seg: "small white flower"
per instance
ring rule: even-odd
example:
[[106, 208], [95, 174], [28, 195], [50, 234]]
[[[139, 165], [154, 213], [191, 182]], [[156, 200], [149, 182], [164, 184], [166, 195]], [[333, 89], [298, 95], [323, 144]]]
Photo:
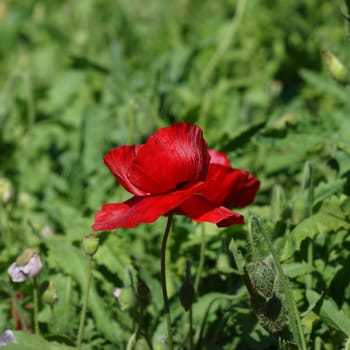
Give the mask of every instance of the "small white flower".
[[112, 293], [114, 297], [118, 299], [120, 296], [122, 289], [123, 288], [115, 288]]
[[43, 265], [39, 255], [30, 249], [26, 249], [21, 256], [17, 260], [17, 261], [10, 266], [8, 270], [8, 274], [9, 274], [13, 282], [22, 282], [30, 278], [36, 277], [42, 271]]
[[10, 330], [5, 330], [0, 337], [0, 346], [5, 346], [10, 343], [16, 343], [16, 340], [12, 331]]
[[2, 178], [0, 178], [0, 202], [1, 200], [4, 204], [8, 204], [11, 202], [13, 194], [13, 188], [11, 182], [6, 179]]

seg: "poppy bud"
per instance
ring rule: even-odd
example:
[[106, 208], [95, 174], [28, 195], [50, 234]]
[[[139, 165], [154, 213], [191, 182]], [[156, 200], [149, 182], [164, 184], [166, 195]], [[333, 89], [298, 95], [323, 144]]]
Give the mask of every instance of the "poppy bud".
[[219, 255], [216, 262], [216, 266], [219, 272], [226, 273], [230, 273], [231, 271], [230, 260], [228, 254], [222, 252]]
[[257, 293], [266, 298], [270, 298], [274, 293], [275, 285], [276, 274], [270, 265], [266, 261], [262, 260], [255, 263], [248, 263], [245, 268], [247, 272], [252, 286]]
[[136, 333], [133, 333], [129, 339], [127, 346], [127, 350], [149, 350], [151, 349], [148, 343], [144, 337], [143, 336], [139, 336], [136, 340]]
[[14, 333], [10, 330], [6, 330], [1, 334], [0, 339], [0, 346], [6, 346], [8, 344], [12, 343], [16, 343], [16, 338], [15, 340]]
[[97, 251], [99, 243], [99, 238], [92, 234], [89, 235], [84, 238], [84, 239], [82, 244], [84, 252], [88, 255], [91, 256], [93, 256]]
[[146, 301], [149, 295], [150, 290], [149, 290], [148, 286], [144, 283], [140, 283], [137, 288], [138, 292], [138, 296], [139, 298], [142, 302]]
[[280, 297], [274, 294], [265, 304], [258, 314], [264, 328], [272, 334], [276, 334], [282, 332], [287, 326], [289, 317], [288, 316], [288, 312], [287, 308], [283, 303]]
[[283, 305], [279, 297], [275, 296], [277, 295], [275, 293], [266, 303], [264, 309], [264, 314], [268, 319], [273, 320], [277, 319], [282, 310]]
[[341, 61], [333, 54], [329, 51], [327, 50], [323, 50], [322, 53], [327, 67], [329, 71], [332, 78], [341, 84], [346, 84], [349, 82], [347, 69]]
[[313, 173], [313, 169], [311, 161], [306, 161], [303, 169], [300, 190], [299, 194], [295, 197], [293, 205], [293, 219], [295, 223], [297, 223], [311, 215], [311, 211], [313, 202], [314, 194]]
[[2, 178], [0, 178], [0, 201], [1, 199], [2, 203], [7, 204], [11, 202], [13, 195], [13, 190], [11, 182], [6, 179]]
[[182, 285], [179, 292], [179, 296], [181, 304], [185, 310], [186, 311], [188, 311], [191, 307], [195, 299], [195, 291], [193, 285], [190, 281], [191, 280], [186, 279]]
[[275, 185], [272, 190], [271, 198], [272, 216], [274, 222], [276, 222], [282, 218], [283, 211], [285, 206], [285, 194], [283, 188], [279, 185]]
[[125, 288], [121, 288], [120, 291], [118, 298], [121, 309], [122, 310], [128, 310], [136, 305], [136, 297], [134, 291], [132, 287], [123, 287]]
[[16, 262], [11, 265], [8, 270], [8, 274], [9, 274], [13, 282], [22, 282], [30, 278], [37, 277], [35, 276], [39, 275], [43, 267], [43, 265], [41, 261], [40, 256], [31, 249], [25, 249], [21, 255], [17, 258]]
[[58, 301], [58, 297], [57, 290], [55, 286], [52, 281], [50, 281], [46, 289], [43, 293], [42, 296], [42, 300], [44, 304], [53, 305]]

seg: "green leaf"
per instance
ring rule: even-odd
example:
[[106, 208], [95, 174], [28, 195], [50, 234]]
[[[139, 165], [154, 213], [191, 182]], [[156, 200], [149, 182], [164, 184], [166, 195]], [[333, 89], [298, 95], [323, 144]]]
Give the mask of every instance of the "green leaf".
[[321, 295], [316, 292], [311, 290], [307, 290], [306, 296], [310, 304], [317, 303], [317, 304], [321, 303], [319, 307], [319, 313], [322, 319], [324, 319], [327, 323], [341, 331], [348, 336], [350, 336], [350, 319], [341, 309], [340, 311], [336, 304], [333, 300], [324, 299], [324, 298], [320, 299]]
[[[234, 136], [230, 138], [227, 142], [223, 142], [223, 146], [221, 148], [222, 151], [230, 151], [230, 150], [242, 147], [247, 143], [249, 143], [251, 138], [261, 129], [264, 127], [267, 121], [268, 120], [265, 119], [252, 123], [238, 131]], [[227, 138], [227, 136], [224, 137]]]
[[328, 183], [321, 182], [315, 189], [314, 198], [313, 205], [314, 205], [320, 202], [336, 193], [339, 193], [343, 188], [346, 182], [346, 179], [338, 179]]
[[[54, 265], [65, 273], [73, 277], [79, 284], [82, 290], [84, 290], [86, 286], [86, 278], [87, 260], [85, 256], [83, 255], [81, 250], [69, 244], [65, 240], [55, 239], [46, 242], [50, 249], [50, 259], [52, 259]], [[93, 282], [92, 283], [89, 295], [89, 307], [93, 315], [94, 320], [98, 329], [103, 332], [106, 337], [111, 341], [115, 341], [122, 336], [120, 328], [114, 320], [113, 321], [104, 299], [98, 295]]]
[[320, 212], [314, 215], [313, 215], [299, 223], [289, 235], [286, 239], [286, 243], [280, 260], [285, 260], [291, 257], [293, 253], [300, 249], [300, 246], [303, 241], [308, 238], [312, 239], [319, 233], [327, 233], [338, 230], [341, 228], [349, 228], [350, 224], [344, 220], [338, 217], [329, 214], [324, 212]]
[[80, 89], [83, 84], [85, 80], [85, 72], [77, 70], [68, 70], [57, 76], [52, 85], [48, 95], [47, 101], [45, 101], [45, 106], [50, 113], [60, 108], [63, 108], [70, 100], [74, 95]]
[[330, 79], [320, 75], [321, 74], [311, 71], [312, 70], [301, 69], [300, 74], [304, 80], [312, 86], [312, 87], [325, 94], [333, 97], [344, 103], [348, 103], [349, 99], [347, 90], [342, 86]]
[[64, 350], [75, 349], [75, 347], [71, 347], [64, 344], [61, 344], [57, 342], [48, 342], [42, 337], [38, 335], [30, 334], [23, 332], [14, 332], [15, 340], [16, 338], [16, 343], [8, 344], [5, 349], [24, 350], [36, 350], [40, 349], [51, 350]]
[[309, 264], [304, 262], [301, 263], [297, 262], [287, 264], [283, 264], [283, 270], [286, 275], [291, 278], [293, 278], [307, 274], [308, 274], [316, 269], [315, 268]]

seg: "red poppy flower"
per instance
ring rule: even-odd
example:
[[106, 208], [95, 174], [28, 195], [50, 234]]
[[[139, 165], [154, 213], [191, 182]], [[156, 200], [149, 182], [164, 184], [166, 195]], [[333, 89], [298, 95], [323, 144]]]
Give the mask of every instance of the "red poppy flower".
[[142, 145], [120, 146], [105, 154], [104, 161], [119, 183], [134, 196], [123, 203], [104, 204], [101, 210], [96, 212], [95, 221], [92, 227], [94, 231], [103, 230], [110, 230], [120, 227], [130, 228], [142, 223], [152, 223], [159, 217], [172, 211], [176, 214], [185, 215], [198, 222], [211, 222], [220, 227], [243, 223], [243, 216], [227, 208], [226, 206], [244, 207], [252, 202], [259, 187], [259, 181], [252, 175], [246, 171], [232, 168], [225, 154], [208, 149], [200, 128], [194, 125], [185, 123], [178, 123], [169, 127], [158, 130]]

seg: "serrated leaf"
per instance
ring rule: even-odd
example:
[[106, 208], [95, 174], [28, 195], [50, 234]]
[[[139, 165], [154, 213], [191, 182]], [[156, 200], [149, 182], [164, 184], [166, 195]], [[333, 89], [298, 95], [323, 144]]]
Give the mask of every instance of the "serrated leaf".
[[310, 70], [305, 69], [301, 69], [299, 73], [305, 81], [311, 85], [316, 89], [321, 92], [327, 95], [332, 96], [345, 103], [348, 103], [348, 93], [346, 89], [334, 81], [319, 74]]
[[312, 311], [308, 311], [302, 319], [302, 324], [304, 332], [306, 335], [310, 335], [312, 332], [314, 321], [315, 323], [318, 319], [319, 321], [319, 316], [315, 313]]
[[313, 205], [314, 205], [320, 202], [336, 193], [337, 193], [342, 190], [346, 182], [346, 179], [338, 179], [328, 183], [320, 183], [315, 189]]
[[21, 350], [36, 350], [40, 349], [51, 350], [66, 350], [75, 349], [75, 347], [71, 347], [64, 344], [59, 343], [55, 342], [49, 342], [42, 337], [38, 335], [30, 334], [23, 332], [13, 332], [16, 340], [16, 343], [7, 344], [6, 349]]
[[285, 260], [292, 256], [294, 252], [300, 249], [300, 246], [303, 241], [308, 238], [312, 239], [319, 233], [327, 233], [336, 231], [342, 228], [349, 228], [350, 224], [344, 220], [338, 217], [329, 214], [324, 212], [320, 212], [314, 215], [313, 215], [299, 223], [289, 235], [286, 240], [286, 243], [280, 260]]
[[[320, 306], [319, 313], [322, 319], [323, 319], [332, 326], [343, 332], [345, 334], [350, 337], [350, 317], [346, 315], [343, 311], [338, 308], [336, 304], [333, 300], [321, 299], [322, 303]], [[321, 298], [321, 295], [316, 292], [311, 290], [307, 290], [306, 296], [310, 304], [314, 303]]]

